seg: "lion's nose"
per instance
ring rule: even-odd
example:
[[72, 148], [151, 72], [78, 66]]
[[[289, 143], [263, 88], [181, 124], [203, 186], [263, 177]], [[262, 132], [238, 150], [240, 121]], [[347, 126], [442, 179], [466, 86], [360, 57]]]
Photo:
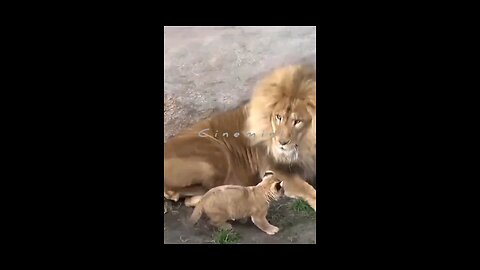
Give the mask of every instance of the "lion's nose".
[[290, 140], [282, 139], [280, 139], [279, 142], [281, 145], [285, 145], [290, 142]]

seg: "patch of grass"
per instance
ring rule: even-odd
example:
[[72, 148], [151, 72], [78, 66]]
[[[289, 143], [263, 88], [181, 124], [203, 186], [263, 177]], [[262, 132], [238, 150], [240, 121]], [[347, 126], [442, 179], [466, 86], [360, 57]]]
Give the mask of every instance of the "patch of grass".
[[221, 230], [216, 231], [213, 237], [214, 238], [214, 242], [218, 244], [232, 244], [240, 240], [240, 235], [236, 232], [230, 229], [230, 230], [221, 229]]
[[306, 201], [300, 199], [296, 199], [290, 204], [291, 209], [297, 213], [299, 213], [304, 216], [312, 217], [312, 218], [316, 216], [315, 210], [313, 210]]
[[290, 227], [295, 223], [290, 215], [285, 215], [285, 213], [276, 212], [270, 211], [267, 216], [267, 220], [273, 225], [277, 226], [281, 228], [285, 228]]

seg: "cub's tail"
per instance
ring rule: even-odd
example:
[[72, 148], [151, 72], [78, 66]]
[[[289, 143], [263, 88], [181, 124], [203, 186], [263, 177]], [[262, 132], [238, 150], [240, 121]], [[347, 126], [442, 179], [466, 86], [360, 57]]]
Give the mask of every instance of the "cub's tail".
[[192, 225], [196, 224], [201, 217], [203, 213], [203, 201], [201, 200], [195, 207], [193, 212], [189, 219], [189, 223]]

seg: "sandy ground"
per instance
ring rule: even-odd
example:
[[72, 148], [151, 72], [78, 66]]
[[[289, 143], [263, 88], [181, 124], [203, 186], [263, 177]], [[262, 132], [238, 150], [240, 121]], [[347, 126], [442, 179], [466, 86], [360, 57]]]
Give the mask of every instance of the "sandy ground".
[[[219, 111], [223, 111], [234, 108], [244, 101], [248, 100], [254, 85], [260, 78], [273, 69], [283, 65], [299, 63], [315, 64], [316, 46], [316, 27], [164, 27], [165, 48], [164, 115], [164, 142], [184, 128]], [[240, 243], [315, 243], [315, 218], [307, 217], [302, 213], [291, 210], [292, 199], [285, 199], [271, 206], [271, 223], [282, 229], [276, 236], [269, 236], [259, 230], [249, 221], [245, 224], [234, 222], [234, 229], [241, 237]], [[183, 222], [193, 209], [177, 205], [172, 206], [172, 211], [164, 215], [164, 229], [165, 243], [207, 243], [212, 241], [213, 230], [201, 222], [193, 228], [186, 226]]]

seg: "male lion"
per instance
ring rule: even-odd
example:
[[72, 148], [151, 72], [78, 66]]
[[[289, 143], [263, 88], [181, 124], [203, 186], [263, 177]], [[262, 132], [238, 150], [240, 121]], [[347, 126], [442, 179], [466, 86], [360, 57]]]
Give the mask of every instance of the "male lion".
[[209, 190], [197, 204], [190, 218], [190, 223], [195, 224], [204, 212], [209, 218], [211, 224], [219, 228], [231, 229], [233, 226], [225, 221], [251, 217], [252, 222], [260, 229], [266, 233], [272, 235], [278, 232], [279, 228], [270, 224], [266, 218], [269, 209], [270, 201], [279, 199], [283, 195], [282, 188], [282, 181], [276, 177], [272, 171], [267, 171], [264, 176], [262, 181], [258, 185], [246, 187], [235, 185], [229, 185], [219, 186]]
[[175, 201], [186, 196], [185, 205], [194, 206], [209, 189], [223, 185], [253, 186], [258, 184], [266, 170], [270, 169], [282, 176], [286, 196], [305, 200], [316, 210], [316, 191], [307, 181], [312, 182], [316, 175], [316, 135], [315, 131], [316, 115], [316, 77], [314, 68], [309, 66], [294, 65], [275, 70], [257, 85], [250, 102], [236, 109], [215, 115], [188, 128], [166, 142], [164, 150], [164, 197]]

